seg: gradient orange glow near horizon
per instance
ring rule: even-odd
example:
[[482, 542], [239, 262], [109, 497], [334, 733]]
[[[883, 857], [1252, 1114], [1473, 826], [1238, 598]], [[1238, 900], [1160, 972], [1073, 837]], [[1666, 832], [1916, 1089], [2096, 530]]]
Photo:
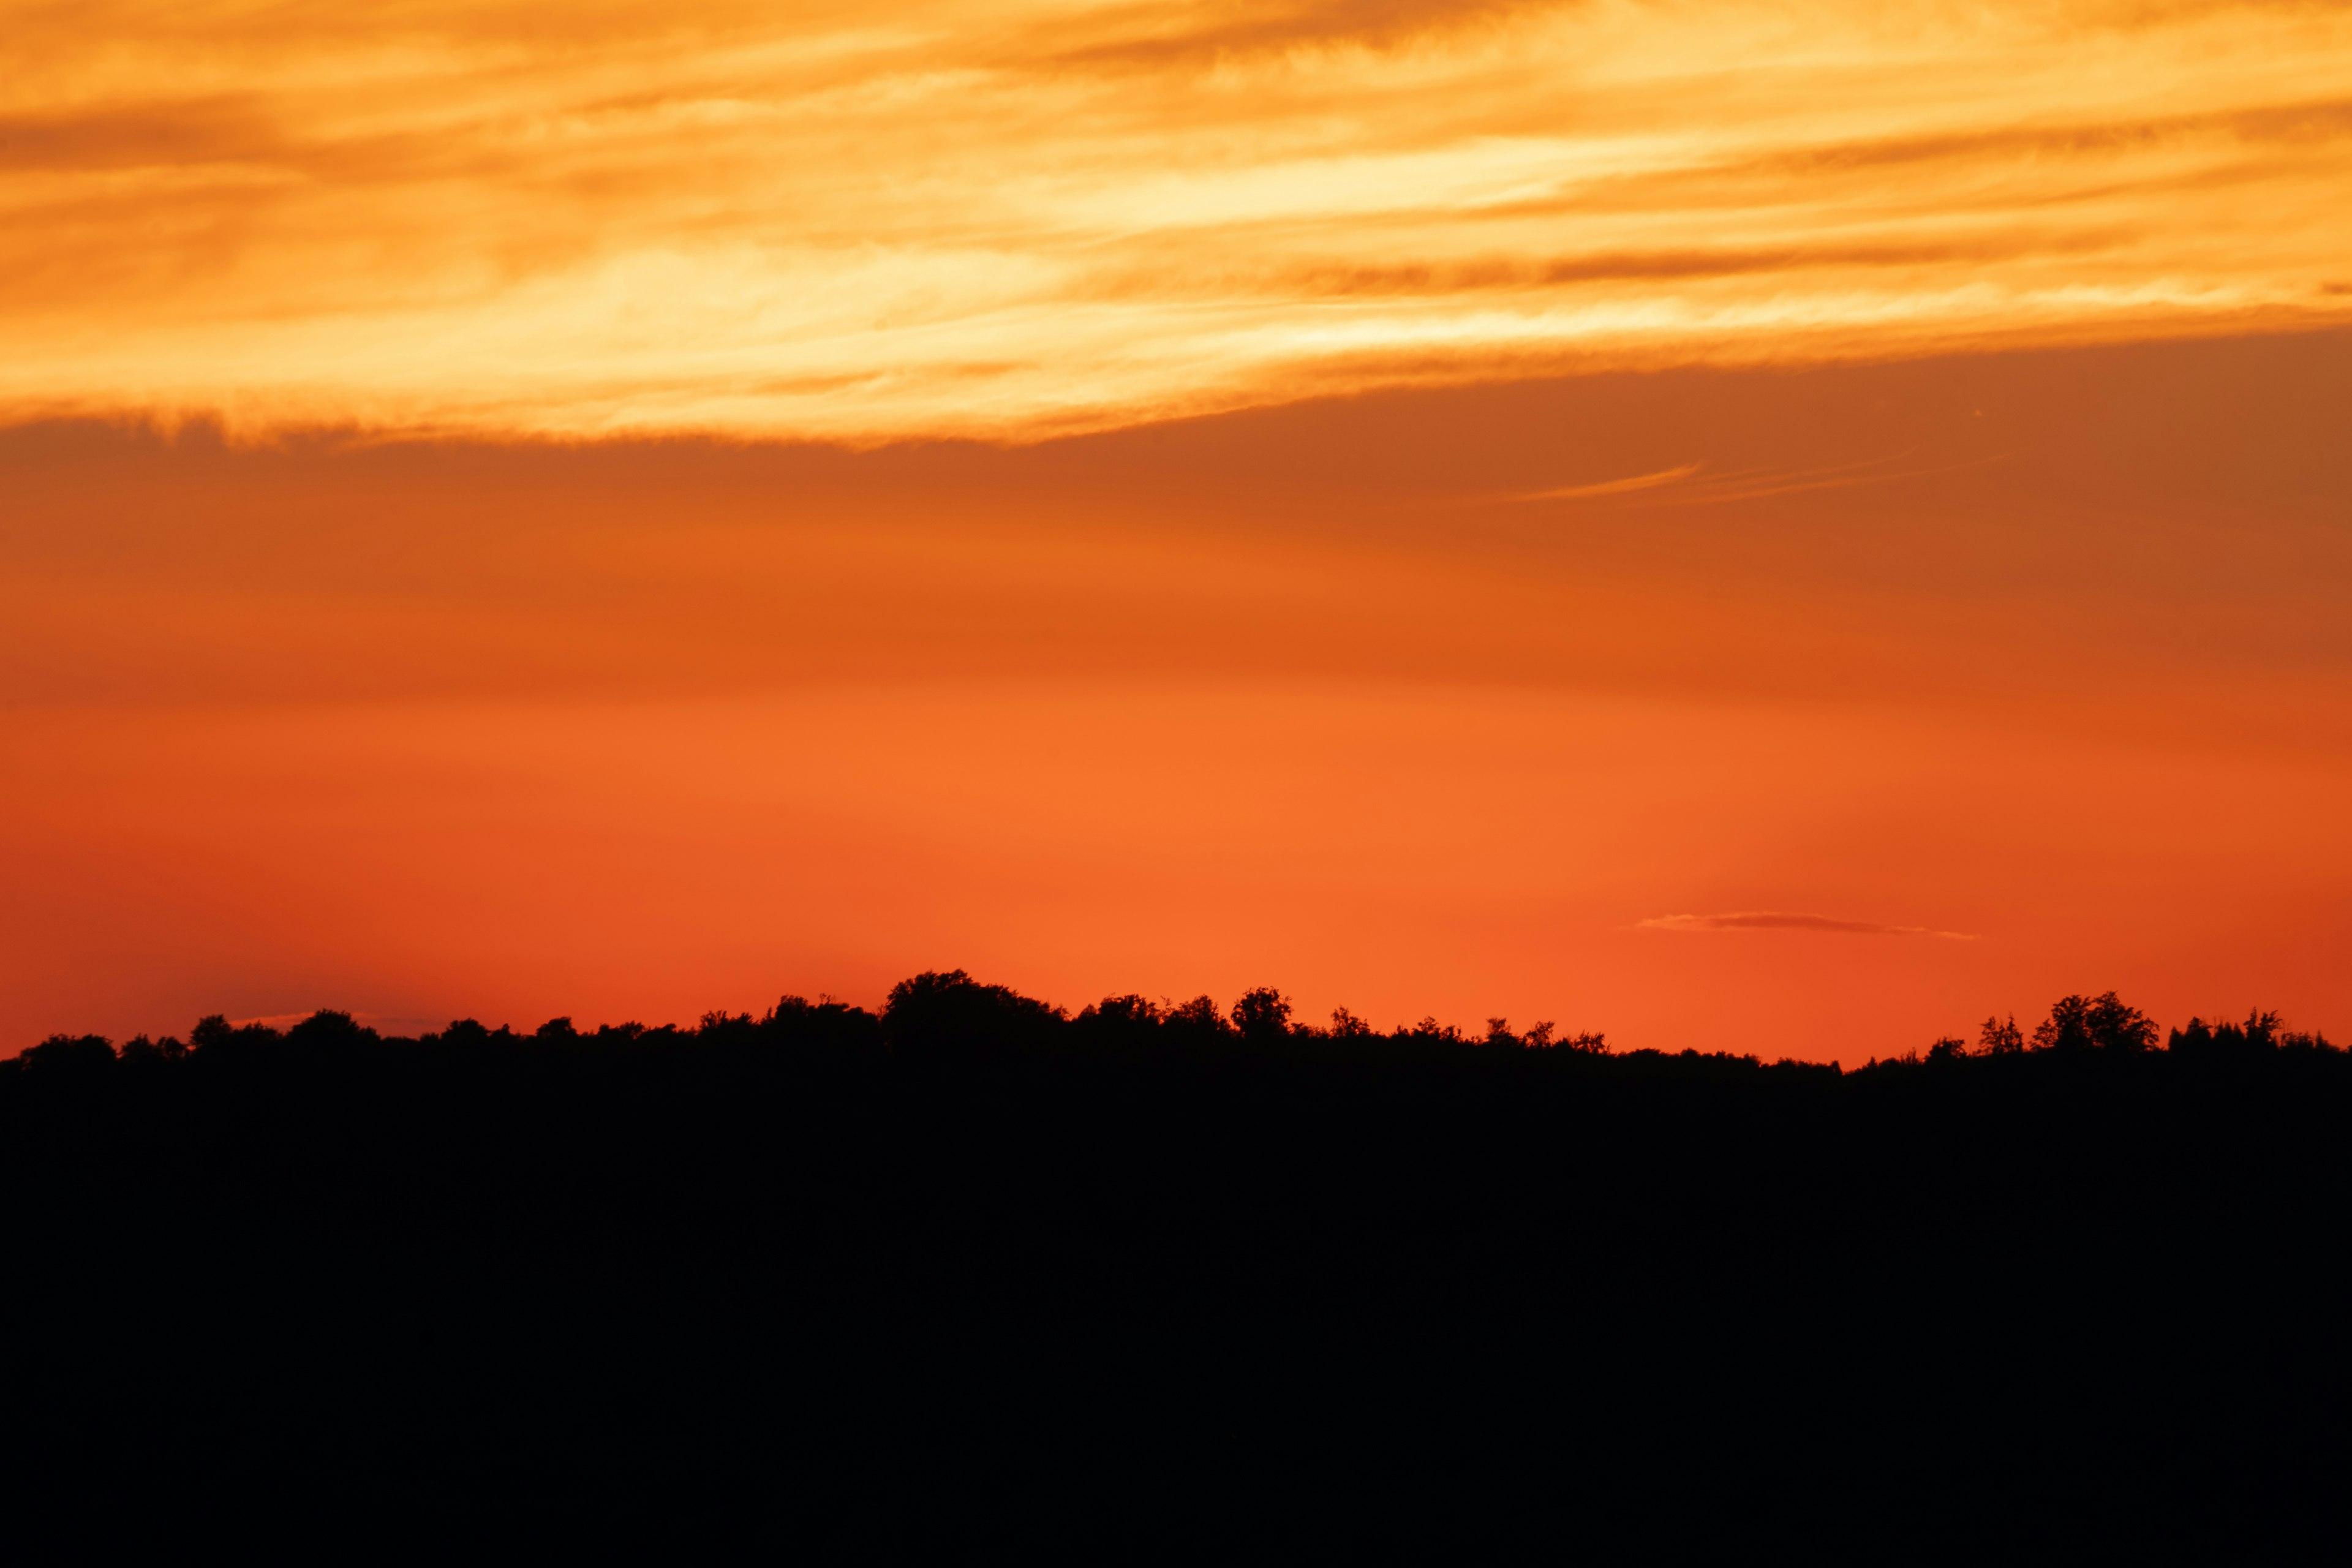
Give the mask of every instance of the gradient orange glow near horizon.
[[0, 1053], [59, 1029], [123, 1034], [341, 1005], [385, 1027], [679, 1019], [821, 992], [867, 1004], [916, 969], [959, 966], [1062, 1003], [1282, 986], [1308, 1016], [1546, 1019], [1640, 1045], [1860, 1061], [2112, 986], [2168, 1023], [2264, 1006], [2345, 1037], [2352, 1026], [2352, 9], [2321, 5], [133, 5], [0, 6]]

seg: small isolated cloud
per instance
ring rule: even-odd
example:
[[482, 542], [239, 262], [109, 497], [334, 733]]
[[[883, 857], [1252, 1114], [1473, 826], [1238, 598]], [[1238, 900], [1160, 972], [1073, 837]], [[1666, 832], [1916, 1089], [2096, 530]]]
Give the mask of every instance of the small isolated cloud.
[[1696, 931], [1771, 930], [1852, 935], [1925, 936], [1947, 940], [1975, 941], [1973, 934], [1915, 926], [1903, 926], [1840, 919], [1814, 914], [1777, 911], [1738, 911], [1715, 914], [1668, 914], [1636, 921], [1637, 929]]

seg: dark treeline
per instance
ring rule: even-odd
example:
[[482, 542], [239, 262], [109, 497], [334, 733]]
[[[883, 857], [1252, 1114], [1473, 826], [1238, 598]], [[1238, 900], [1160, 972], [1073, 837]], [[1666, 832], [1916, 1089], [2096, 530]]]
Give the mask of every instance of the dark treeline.
[[1731, 1054], [1633, 1052], [1551, 1027], [1301, 1025], [1276, 991], [1175, 1005], [1115, 997], [1072, 1014], [954, 972], [901, 983], [880, 1012], [801, 998], [683, 1027], [456, 1025], [416, 1039], [386, 1038], [332, 1011], [282, 1030], [206, 1018], [181, 1040], [53, 1037], [0, 1072], [0, 1184], [7, 1206], [1, 1438], [21, 1521], [56, 1514], [92, 1542], [213, 1540], [342, 1556], [474, 1544], [836, 1561], [1592, 1559], [1674, 1562], [1800, 1553], [1896, 1562], [2294, 1559], [2338, 1528], [2352, 1443], [2352, 1300], [2340, 1259], [2352, 1227], [2352, 1057], [2268, 1014], [2164, 1030], [2113, 994], [2063, 998], [2032, 1028], [2007, 1018], [1856, 1071]]
[[198, 1021], [187, 1038], [136, 1037], [118, 1048], [106, 1037], [56, 1035], [26, 1050], [17, 1060], [34, 1072], [89, 1070], [116, 1059], [146, 1066], [206, 1055], [217, 1059], [388, 1045], [465, 1049], [540, 1047], [623, 1049], [757, 1046], [848, 1054], [863, 1049], [919, 1054], [1098, 1048], [1118, 1051], [1210, 1051], [1237, 1044], [1256, 1050], [1338, 1043], [1352, 1052], [1438, 1049], [1473, 1043], [1504, 1047], [1605, 1054], [1607, 1042], [1599, 1033], [1561, 1037], [1549, 1021], [1515, 1032], [1505, 1018], [1490, 1018], [1483, 1035], [1472, 1036], [1432, 1017], [1383, 1033], [1340, 1007], [1326, 1027], [1295, 1022], [1293, 1004], [1275, 988], [1254, 988], [1223, 1010], [1206, 994], [1178, 1005], [1131, 994], [1108, 997], [1076, 1014], [957, 972], [921, 973], [896, 985], [880, 1016], [842, 1003], [788, 995], [765, 1015], [709, 1013], [693, 1026], [605, 1025], [583, 1032], [567, 1017], [553, 1018], [526, 1036], [465, 1019], [416, 1039], [383, 1037], [342, 1011], [323, 1010], [283, 1031], [263, 1023], [234, 1025], [219, 1015]]
[[[1549, 1020], [1515, 1032], [1505, 1017], [1490, 1017], [1477, 1035], [1430, 1017], [1381, 1033], [1343, 1006], [1334, 1011], [1328, 1026], [1297, 1022], [1289, 998], [1272, 987], [1253, 988], [1223, 1011], [1206, 994], [1178, 1005], [1130, 994], [1108, 997], [1076, 1014], [955, 971], [929, 972], [898, 984], [879, 1016], [837, 1001], [787, 995], [765, 1015], [709, 1013], [694, 1026], [604, 1025], [584, 1033], [568, 1016], [551, 1019], [526, 1037], [466, 1018], [416, 1039], [383, 1037], [341, 1010], [322, 1010], [286, 1030], [211, 1016], [197, 1022], [188, 1038], [136, 1037], [119, 1047], [101, 1036], [53, 1035], [16, 1058], [18, 1068], [38, 1074], [98, 1070], [117, 1060], [144, 1067], [203, 1057], [223, 1061], [377, 1046], [410, 1046], [473, 1051], [524, 1047], [616, 1050], [757, 1047], [839, 1054], [882, 1050], [909, 1055], [1098, 1050], [1120, 1053], [1212, 1055], [1234, 1047], [1315, 1057], [1334, 1047], [1356, 1060], [1387, 1060], [1468, 1046], [1590, 1056], [1611, 1054], [1605, 1036], [1589, 1031], [1563, 1037]], [[2112, 993], [2062, 997], [2028, 1037], [2011, 1016], [1987, 1018], [1973, 1047], [1957, 1036], [1939, 1038], [1927, 1049], [1926, 1059], [1937, 1062], [2030, 1052], [2145, 1052], [2157, 1047], [2158, 1026]], [[2190, 1021], [2165, 1042], [2169, 1052], [2211, 1058], [2276, 1051], [2340, 1051], [2322, 1033], [2288, 1030], [2279, 1014], [2255, 1010], [2242, 1023]], [[1922, 1054], [1912, 1050], [1885, 1064], [1917, 1065]]]

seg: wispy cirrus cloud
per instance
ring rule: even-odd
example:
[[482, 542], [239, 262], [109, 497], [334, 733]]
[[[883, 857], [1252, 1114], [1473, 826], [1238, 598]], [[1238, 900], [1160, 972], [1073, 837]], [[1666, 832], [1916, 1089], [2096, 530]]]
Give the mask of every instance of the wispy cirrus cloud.
[[1717, 914], [1670, 914], [1637, 921], [1635, 928], [1683, 931], [1784, 931], [1826, 934], [1877, 936], [1923, 936], [1945, 940], [1977, 941], [1976, 935], [1917, 926], [1906, 926], [1842, 919], [1809, 913], [1780, 911], [1735, 911]]
[[1691, 463], [1668, 469], [1594, 483], [1528, 492], [1513, 498], [1525, 500], [1549, 500], [1593, 498], [1634, 492], [1674, 484], [1696, 475], [1702, 466], [1697, 463]]
[[1700, 361], [1748, 363], [2199, 331], [2244, 320], [2352, 320], [2340, 259], [2352, 247], [2344, 172], [2352, 154], [2352, 11], [2331, 5], [1818, 0], [1746, 9], [1646, 0], [1307, 0], [1267, 7], [1214, 0], [904, 0], [778, 7], [735, 0], [435, 0], [379, 4], [0, 0], [10, 67], [0, 90], [0, 413], [216, 413], [241, 426], [320, 422], [547, 433], [693, 430], [861, 439], [956, 433], [1024, 437], [1384, 385]]

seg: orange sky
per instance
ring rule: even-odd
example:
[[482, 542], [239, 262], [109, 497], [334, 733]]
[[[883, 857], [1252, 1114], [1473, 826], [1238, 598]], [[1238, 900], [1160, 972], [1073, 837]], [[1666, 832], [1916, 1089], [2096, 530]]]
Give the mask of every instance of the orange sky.
[[2168, 1021], [2260, 1004], [2352, 1036], [2352, 15], [2320, 6], [811, 6], [418, 5], [0, 6], [0, 1044], [348, 1005], [388, 1026], [675, 1017], [826, 990], [863, 1003], [913, 969], [958, 964], [1062, 1001], [1282, 984], [1311, 1013], [1552, 1019], [1632, 1044], [1862, 1059], [2112, 985]]

